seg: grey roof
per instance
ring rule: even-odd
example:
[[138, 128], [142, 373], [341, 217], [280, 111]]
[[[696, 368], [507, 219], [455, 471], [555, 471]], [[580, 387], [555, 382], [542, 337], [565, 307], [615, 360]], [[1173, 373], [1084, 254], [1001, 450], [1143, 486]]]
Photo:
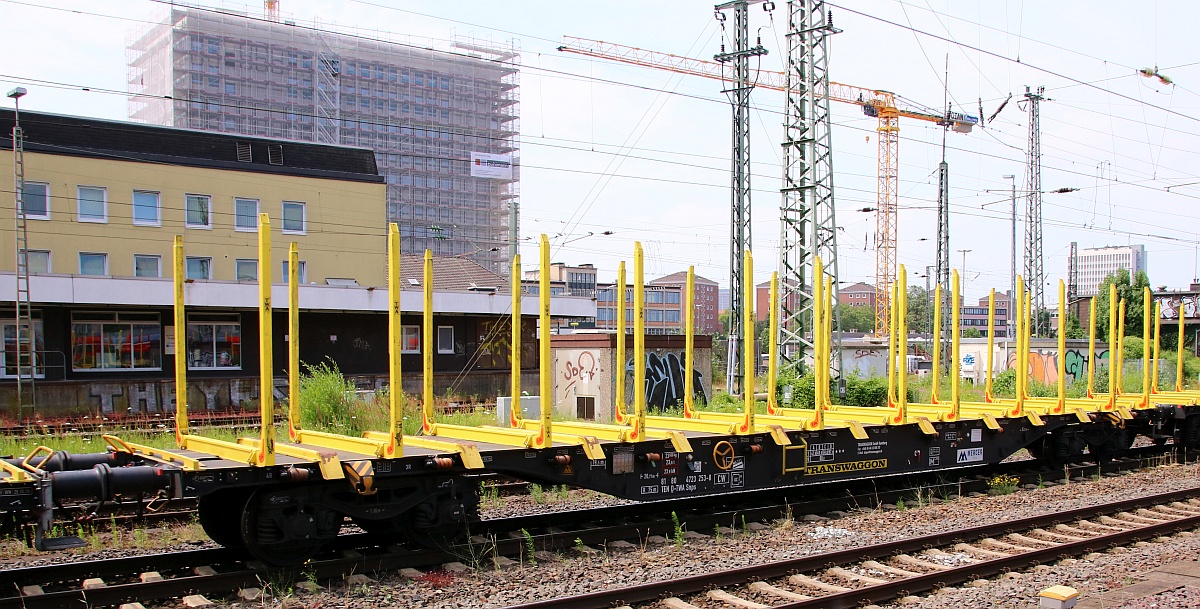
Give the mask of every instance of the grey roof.
[[[495, 288], [499, 291], [507, 291], [509, 283], [507, 278], [491, 271], [477, 263], [465, 258], [455, 257], [433, 256], [433, 265], [434, 289], [439, 291], [444, 290], [468, 290], [472, 288]], [[402, 289], [419, 289], [423, 285], [424, 267], [424, 255], [401, 255], [400, 272]], [[409, 280], [416, 280], [415, 285]]]
[[[373, 152], [367, 149], [232, 135], [127, 122], [22, 111], [20, 119], [25, 135], [25, 150], [40, 153], [245, 171], [382, 183]], [[10, 109], [0, 109], [0, 145], [10, 148], [15, 113]], [[250, 162], [239, 161], [238, 144], [249, 145]], [[269, 162], [273, 154], [277, 163]]]

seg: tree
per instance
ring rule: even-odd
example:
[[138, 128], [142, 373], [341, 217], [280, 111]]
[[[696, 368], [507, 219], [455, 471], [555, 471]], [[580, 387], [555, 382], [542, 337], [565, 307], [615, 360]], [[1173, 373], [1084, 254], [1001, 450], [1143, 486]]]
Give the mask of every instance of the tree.
[[841, 326], [842, 330], [848, 332], [873, 332], [875, 325], [875, 312], [873, 308], [865, 305], [837, 304], [837, 311], [840, 316]]
[[1068, 313], [1065, 325], [1065, 337], [1069, 339], [1081, 339], [1085, 338], [1081, 323], [1077, 315], [1073, 313]]
[[932, 328], [933, 311], [932, 294], [920, 286], [909, 286], [907, 297], [907, 313], [906, 320], [910, 331], [917, 332], [929, 332]]
[[975, 328], [967, 328], [963, 330], [962, 335], [963, 338], [982, 338], [983, 336], [981, 332]]
[[1092, 321], [1096, 326], [1096, 339], [1111, 342], [1112, 338], [1108, 336], [1109, 326], [1109, 285], [1115, 285], [1117, 289], [1117, 299], [1125, 301], [1125, 316], [1124, 335], [1141, 336], [1144, 315], [1143, 306], [1143, 290], [1150, 285], [1146, 273], [1139, 271], [1132, 279], [1127, 269], [1120, 269], [1115, 273], [1105, 278], [1099, 287], [1099, 292], [1096, 298], [1096, 319]]

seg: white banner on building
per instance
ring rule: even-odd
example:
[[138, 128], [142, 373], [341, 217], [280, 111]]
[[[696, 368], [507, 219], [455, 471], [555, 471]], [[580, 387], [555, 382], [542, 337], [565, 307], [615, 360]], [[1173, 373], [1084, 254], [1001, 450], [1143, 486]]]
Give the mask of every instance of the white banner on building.
[[508, 155], [502, 155], [474, 152], [470, 152], [471, 162], [470, 176], [473, 177], [512, 180], [512, 157]]

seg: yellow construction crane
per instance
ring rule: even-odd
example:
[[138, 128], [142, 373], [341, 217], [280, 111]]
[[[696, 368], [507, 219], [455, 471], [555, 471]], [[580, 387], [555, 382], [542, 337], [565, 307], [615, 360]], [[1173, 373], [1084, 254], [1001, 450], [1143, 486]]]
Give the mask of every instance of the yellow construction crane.
[[[897, 267], [896, 250], [898, 191], [898, 143], [899, 119], [903, 117], [935, 123], [961, 133], [968, 133], [980, 122], [979, 118], [961, 113], [942, 112], [914, 103], [888, 91], [830, 82], [827, 93], [830, 100], [857, 105], [868, 115], [878, 118], [877, 253], [876, 272], [875, 333], [883, 337], [888, 332], [890, 303], [889, 288], [895, 280]], [[558, 47], [559, 51], [718, 80], [731, 80], [727, 67], [721, 63], [653, 51], [596, 40], [564, 36], [564, 44]], [[759, 70], [755, 87], [786, 92], [784, 72]]]

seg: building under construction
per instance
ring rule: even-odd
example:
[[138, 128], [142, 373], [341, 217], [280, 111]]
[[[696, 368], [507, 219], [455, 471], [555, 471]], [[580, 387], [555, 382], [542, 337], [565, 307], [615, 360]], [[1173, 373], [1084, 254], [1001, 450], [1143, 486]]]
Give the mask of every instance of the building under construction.
[[495, 272], [506, 273], [517, 235], [519, 76], [516, 49], [457, 39], [442, 51], [367, 35], [336, 33], [294, 22], [200, 9], [172, 9], [166, 19], [132, 34], [128, 46], [129, 115], [134, 121], [211, 131], [371, 148], [387, 184], [387, 218], [400, 224], [403, 253], [418, 253], [430, 248], [436, 255], [469, 257]]

